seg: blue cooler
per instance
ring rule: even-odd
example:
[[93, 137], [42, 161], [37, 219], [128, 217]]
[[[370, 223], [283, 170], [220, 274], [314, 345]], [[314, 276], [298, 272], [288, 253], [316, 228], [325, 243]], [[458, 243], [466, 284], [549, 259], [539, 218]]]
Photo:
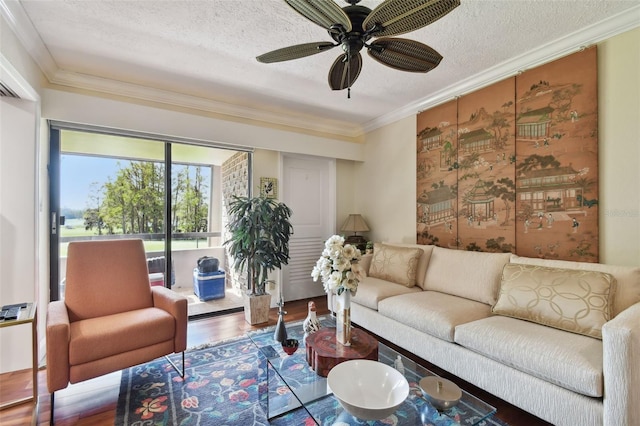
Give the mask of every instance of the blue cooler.
[[199, 272], [198, 268], [194, 268], [193, 275], [194, 294], [202, 301], [206, 301], [214, 299], [225, 298], [225, 276], [224, 271], [206, 272]]

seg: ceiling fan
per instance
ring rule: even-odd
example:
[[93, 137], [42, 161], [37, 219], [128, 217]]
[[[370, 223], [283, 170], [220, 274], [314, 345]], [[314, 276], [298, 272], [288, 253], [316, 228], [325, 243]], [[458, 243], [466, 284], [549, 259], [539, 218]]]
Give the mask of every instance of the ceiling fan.
[[328, 78], [329, 86], [334, 90], [348, 89], [348, 97], [350, 97], [350, 88], [358, 77], [362, 67], [362, 58], [360, 51], [366, 46], [369, 55], [379, 62], [392, 68], [404, 71], [425, 73], [438, 66], [443, 57], [431, 47], [416, 41], [402, 38], [387, 37], [411, 32], [430, 24], [441, 18], [460, 5], [460, 0], [385, 0], [373, 10], [356, 4], [361, 0], [344, 0], [351, 5], [341, 8], [332, 0], [284, 0], [288, 5], [309, 20], [326, 29], [334, 42], [315, 42], [296, 45], [279, 49], [261, 55], [256, 58], [261, 63], [273, 63], [301, 58], [329, 50], [340, 45], [344, 52], [335, 61], [330, 69]]

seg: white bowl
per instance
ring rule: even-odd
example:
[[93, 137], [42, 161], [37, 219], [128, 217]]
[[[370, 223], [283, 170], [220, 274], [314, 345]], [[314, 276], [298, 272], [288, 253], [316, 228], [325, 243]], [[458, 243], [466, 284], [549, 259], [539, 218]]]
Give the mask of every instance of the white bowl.
[[364, 420], [378, 420], [390, 416], [405, 401], [409, 393], [409, 384], [405, 377], [392, 367], [376, 361], [366, 360], [351, 360], [340, 363], [331, 369], [327, 378], [329, 387], [342, 406], [349, 414]]

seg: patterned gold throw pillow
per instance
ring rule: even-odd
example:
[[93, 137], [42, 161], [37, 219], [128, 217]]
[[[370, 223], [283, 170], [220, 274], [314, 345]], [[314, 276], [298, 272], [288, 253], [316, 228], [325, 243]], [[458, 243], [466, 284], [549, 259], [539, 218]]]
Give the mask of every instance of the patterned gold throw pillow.
[[373, 256], [369, 270], [369, 276], [389, 281], [409, 287], [415, 286], [416, 282], [416, 274], [418, 262], [423, 253], [423, 249], [394, 246], [379, 243], [375, 243]]
[[494, 313], [530, 321], [560, 329], [601, 339], [602, 335], [601, 327], [612, 318], [612, 304], [616, 281], [611, 274], [593, 271], [552, 268], [530, 265], [510, 263], [504, 266], [498, 302], [491, 308]]

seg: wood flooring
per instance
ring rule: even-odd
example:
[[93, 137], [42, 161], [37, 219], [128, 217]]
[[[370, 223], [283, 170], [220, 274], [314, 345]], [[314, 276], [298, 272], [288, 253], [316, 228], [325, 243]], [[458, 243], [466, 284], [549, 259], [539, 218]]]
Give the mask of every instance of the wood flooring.
[[[70, 386], [64, 390], [56, 392], [55, 405], [55, 417], [57, 425], [108, 426], [114, 425], [120, 382], [120, 371]], [[267, 325], [252, 326], [245, 322], [243, 312], [221, 315], [190, 321], [188, 327], [188, 348], [239, 336], [250, 330], [261, 328]], [[406, 352], [383, 340], [383, 342], [438, 374], [455, 382], [464, 389], [497, 408], [497, 417], [513, 426], [541, 426], [549, 424], [447, 373], [411, 354]], [[31, 370], [24, 370], [0, 375], [0, 402], [4, 403], [30, 394], [32, 387]], [[19, 426], [32, 424], [33, 405], [28, 403], [0, 411], [0, 424], [4, 426]], [[46, 386], [46, 370], [40, 370], [38, 376], [40, 400], [36, 424], [41, 425], [50, 425], [50, 398]], [[307, 300], [287, 302], [285, 322], [291, 322], [304, 319], [307, 314]], [[325, 297], [314, 298], [319, 315], [328, 313]], [[275, 325], [277, 321], [277, 310], [272, 308], [268, 325]]]

